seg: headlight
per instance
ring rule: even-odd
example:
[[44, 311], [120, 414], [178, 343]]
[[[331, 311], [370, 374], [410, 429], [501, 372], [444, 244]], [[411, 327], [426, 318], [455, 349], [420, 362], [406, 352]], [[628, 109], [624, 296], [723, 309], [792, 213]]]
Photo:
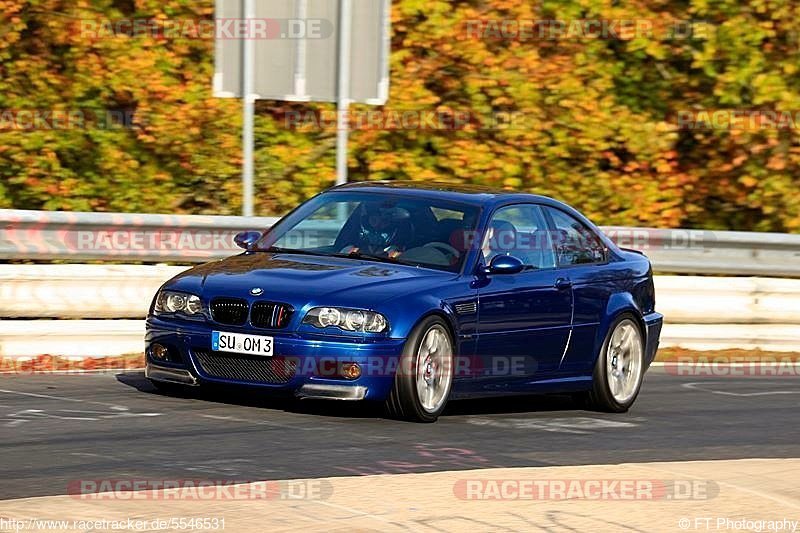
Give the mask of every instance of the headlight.
[[304, 318], [303, 323], [309, 324], [318, 328], [337, 327], [343, 330], [348, 331], [378, 333], [385, 331], [388, 327], [388, 322], [384, 316], [376, 312], [354, 309], [327, 307], [318, 307], [310, 310]]
[[181, 313], [190, 316], [198, 315], [202, 313], [202, 304], [199, 296], [187, 293], [171, 291], [160, 291], [156, 298], [154, 309], [155, 314], [174, 313]]

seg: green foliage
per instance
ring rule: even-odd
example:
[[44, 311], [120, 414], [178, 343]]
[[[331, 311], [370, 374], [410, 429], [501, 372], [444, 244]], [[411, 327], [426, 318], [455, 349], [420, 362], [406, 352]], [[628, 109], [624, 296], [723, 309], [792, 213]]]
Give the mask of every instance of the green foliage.
[[[800, 232], [800, 128], [678, 128], [676, 116], [691, 110], [774, 110], [800, 113], [800, 4], [793, 0], [642, 0], [621, 3], [610, 0], [546, 0], [540, 3], [511, 0], [394, 0], [391, 97], [383, 113], [406, 112], [468, 113], [474, 123], [457, 129], [363, 129], [351, 134], [350, 173], [353, 180], [404, 179], [479, 183], [551, 195], [571, 203], [602, 224]], [[236, 214], [240, 209], [240, 102], [212, 98], [213, 41], [205, 39], [110, 35], [89, 39], [79, 31], [81, 21], [132, 19], [209, 20], [214, 16], [212, 0], [0, 0], [0, 110], [132, 110], [134, 126], [0, 132], [0, 208]], [[287, 112], [331, 111], [330, 105], [259, 102], [257, 125], [257, 209], [260, 214], [281, 213], [334, 182], [334, 129], [330, 128], [288, 128], [285, 119]], [[652, 24], [652, 30], [610, 39], [578, 37], [516, 39], [480, 37], [469, 31], [470, 20], [633, 20]], [[490, 117], [500, 113], [515, 118], [509, 127], [487, 127]], [[693, 20], [692, 35], [675, 35], [669, 29], [684, 28]], [[356, 112], [374, 110], [367, 106], [356, 106]]]

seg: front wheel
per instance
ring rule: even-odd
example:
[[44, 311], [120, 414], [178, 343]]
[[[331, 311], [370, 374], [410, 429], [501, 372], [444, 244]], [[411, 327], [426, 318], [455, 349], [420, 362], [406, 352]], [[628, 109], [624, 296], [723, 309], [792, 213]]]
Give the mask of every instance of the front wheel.
[[444, 410], [449, 397], [453, 378], [453, 341], [445, 323], [440, 317], [429, 317], [415, 327], [407, 341], [397, 371], [393, 388], [386, 402], [386, 408], [390, 417], [422, 422], [435, 422]]
[[593, 378], [593, 387], [589, 394], [590, 406], [596, 409], [609, 412], [625, 412], [632, 406], [640, 390], [644, 372], [644, 342], [639, 324], [629, 315], [623, 315], [616, 320], [609, 329], [596, 363]]

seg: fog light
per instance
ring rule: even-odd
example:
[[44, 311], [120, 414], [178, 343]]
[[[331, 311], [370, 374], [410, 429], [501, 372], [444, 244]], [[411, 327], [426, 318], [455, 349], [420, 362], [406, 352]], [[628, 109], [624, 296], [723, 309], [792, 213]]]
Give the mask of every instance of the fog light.
[[168, 360], [169, 354], [169, 350], [164, 346], [160, 344], [156, 343], [151, 346], [151, 355], [156, 359], [164, 361]]
[[361, 375], [361, 370], [360, 366], [356, 363], [343, 363], [341, 366], [340, 373], [342, 377], [353, 380], [359, 378]]

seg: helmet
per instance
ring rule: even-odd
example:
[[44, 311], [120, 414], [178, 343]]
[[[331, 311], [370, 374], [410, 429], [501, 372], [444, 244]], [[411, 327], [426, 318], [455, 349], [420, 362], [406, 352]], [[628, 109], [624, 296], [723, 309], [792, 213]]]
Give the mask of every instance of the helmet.
[[398, 237], [402, 229], [408, 225], [411, 217], [408, 210], [384, 203], [366, 202], [361, 207], [360, 220], [360, 237], [363, 245], [367, 246], [372, 253], [382, 251], [391, 246], [398, 244]]

